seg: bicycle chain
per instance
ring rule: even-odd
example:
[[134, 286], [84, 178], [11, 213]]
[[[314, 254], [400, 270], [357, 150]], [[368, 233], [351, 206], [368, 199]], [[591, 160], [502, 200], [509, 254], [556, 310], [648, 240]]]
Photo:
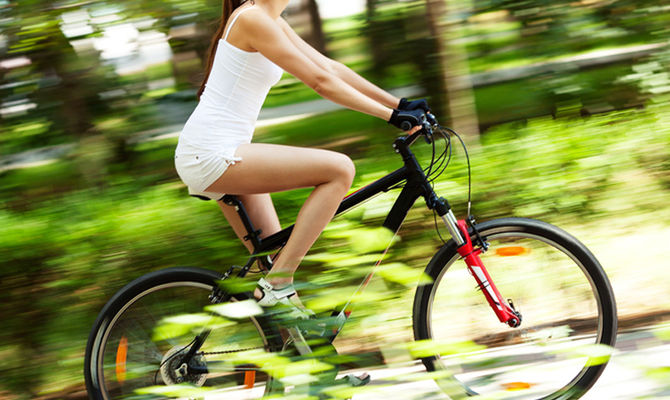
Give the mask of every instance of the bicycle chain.
[[213, 352], [202, 352], [197, 354], [207, 355], [226, 354], [228, 354], [238, 352], [248, 351], [253, 350], [259, 349], [263, 349], [266, 347], [262, 346], [258, 346], [258, 347], [245, 348], [243, 349], [229, 350]]

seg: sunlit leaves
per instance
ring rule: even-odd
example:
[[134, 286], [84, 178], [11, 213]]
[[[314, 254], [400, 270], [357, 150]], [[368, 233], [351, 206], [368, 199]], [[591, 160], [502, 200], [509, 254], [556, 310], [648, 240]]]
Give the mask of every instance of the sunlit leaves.
[[199, 387], [187, 384], [154, 386], [137, 389], [135, 393], [142, 395], [152, 395], [176, 398], [188, 398], [190, 399], [203, 398], [211, 389], [204, 387]]
[[588, 358], [586, 364], [588, 366], [600, 365], [608, 362], [616, 350], [612, 347], [602, 344], [574, 345], [574, 344], [568, 347], [562, 346], [553, 346], [549, 351], [553, 353], [559, 354], [566, 358], [581, 358], [585, 357]]
[[322, 372], [331, 370], [334, 366], [314, 359], [306, 359], [296, 360], [274, 353], [270, 353], [260, 350], [243, 351], [230, 354], [231, 361], [241, 364], [257, 365], [264, 371], [274, 377], [282, 380], [286, 380], [286, 384], [304, 383], [316, 380], [316, 375]]
[[346, 268], [360, 266], [368, 266], [372, 265], [380, 259], [381, 255], [377, 254], [360, 255], [353, 253], [344, 253], [346, 252], [339, 253], [333, 252], [331, 253], [320, 253], [306, 256], [305, 259], [309, 261], [313, 261], [322, 263], [330, 267], [337, 267]]
[[646, 376], [657, 381], [665, 383], [670, 382], [670, 366], [663, 367], [649, 367], [645, 372]]
[[219, 286], [223, 289], [225, 293], [234, 294], [248, 292], [253, 291], [256, 285], [256, 282], [251, 280], [234, 277], [230, 277], [230, 278], [223, 280], [218, 281]]
[[432, 279], [422, 271], [416, 268], [411, 268], [401, 263], [395, 263], [383, 264], [378, 267], [378, 274], [386, 280], [404, 285], [410, 287], [431, 283]]
[[261, 308], [255, 301], [250, 299], [251, 300], [247, 300], [236, 302], [231, 302], [207, 306], [206, 305], [205, 310], [233, 319], [238, 319], [247, 318], [263, 314], [263, 310]]
[[220, 317], [215, 316], [211, 314], [199, 313], [197, 314], [185, 314], [172, 316], [164, 318], [155, 326], [153, 331], [152, 340], [157, 341], [161, 341], [179, 337], [187, 334], [196, 333], [197, 335], [202, 328], [217, 329], [227, 326], [235, 325], [235, 323]]
[[346, 239], [354, 254], [363, 254], [371, 252], [377, 252], [385, 250], [392, 240], [394, 236], [392, 232], [385, 228], [367, 228], [359, 226], [350, 226], [340, 223], [334, 228], [324, 232], [324, 236], [332, 239], [341, 238]]
[[670, 325], [665, 325], [656, 330], [653, 331], [654, 335], [660, 339], [666, 341], [670, 341]]
[[420, 358], [431, 357], [441, 355], [457, 355], [469, 353], [472, 353], [486, 349], [486, 347], [469, 341], [453, 342], [444, 342], [433, 340], [423, 340], [419, 341], [411, 342], [405, 345], [413, 357]]
[[342, 288], [329, 288], [321, 290], [318, 296], [313, 296], [306, 301], [306, 306], [317, 312], [335, 309], [339, 306], [343, 305], [346, 301], [354, 293], [355, 287], [346, 287]]

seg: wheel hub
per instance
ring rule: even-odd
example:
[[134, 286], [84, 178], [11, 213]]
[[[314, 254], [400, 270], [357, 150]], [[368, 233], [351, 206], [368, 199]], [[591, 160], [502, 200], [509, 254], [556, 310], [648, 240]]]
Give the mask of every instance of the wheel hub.
[[206, 367], [206, 362], [203, 354], [195, 354], [187, 365], [183, 360], [183, 356], [188, 352], [189, 348], [181, 346], [175, 346], [166, 353], [161, 361], [160, 373], [164, 384], [169, 385], [184, 383], [189, 383], [198, 386], [203, 386], [207, 378], [207, 373], [194, 373], [189, 366]]

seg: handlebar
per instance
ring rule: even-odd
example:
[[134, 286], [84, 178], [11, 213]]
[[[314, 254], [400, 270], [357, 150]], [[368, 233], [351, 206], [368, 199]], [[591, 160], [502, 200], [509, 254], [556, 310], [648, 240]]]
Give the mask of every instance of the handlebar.
[[[410, 147], [419, 137], [423, 134], [425, 139], [428, 144], [432, 143], [432, 139], [433, 129], [439, 125], [437, 120], [432, 113], [426, 113], [422, 128], [412, 134], [407, 136], [406, 141]], [[405, 129], [407, 130], [412, 129], [410, 125], [409, 129]]]

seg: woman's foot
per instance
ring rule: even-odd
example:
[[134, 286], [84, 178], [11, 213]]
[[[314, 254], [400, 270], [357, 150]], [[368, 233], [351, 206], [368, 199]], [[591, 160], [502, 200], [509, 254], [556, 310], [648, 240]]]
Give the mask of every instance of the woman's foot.
[[300, 300], [293, 286], [292, 281], [269, 281], [264, 278], [260, 278], [255, 289], [254, 296], [261, 307], [273, 307], [278, 305], [282, 305], [292, 309], [291, 313], [296, 312], [297, 319], [306, 319], [310, 318], [314, 315], [313, 311], [306, 308]]

